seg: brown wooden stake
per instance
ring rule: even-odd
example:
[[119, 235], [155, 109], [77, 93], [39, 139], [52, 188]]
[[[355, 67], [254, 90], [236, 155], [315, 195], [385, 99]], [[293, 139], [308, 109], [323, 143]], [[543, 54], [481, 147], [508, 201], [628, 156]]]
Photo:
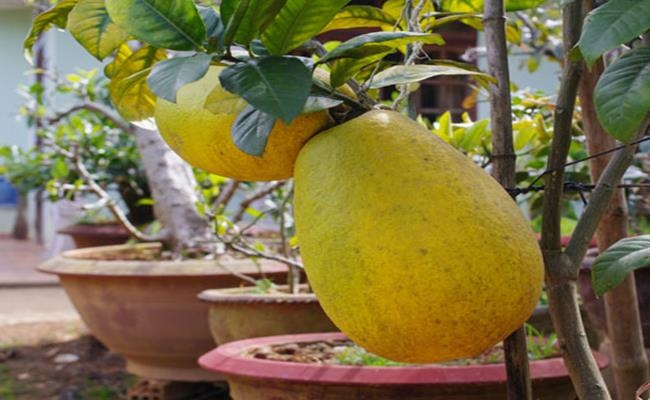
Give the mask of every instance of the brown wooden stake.
[[[503, 0], [486, 0], [484, 4], [484, 23], [486, 39], [487, 57], [489, 73], [497, 78], [499, 84], [490, 86], [491, 123], [493, 151], [493, 177], [506, 188], [513, 188], [516, 182], [515, 173], [515, 156], [513, 144], [510, 87], [510, 83], [505, 32], [505, 12]], [[504, 341], [507, 375], [507, 386], [508, 400], [532, 400], [532, 392], [526, 344], [526, 338], [525, 329], [521, 327], [513, 333]]]

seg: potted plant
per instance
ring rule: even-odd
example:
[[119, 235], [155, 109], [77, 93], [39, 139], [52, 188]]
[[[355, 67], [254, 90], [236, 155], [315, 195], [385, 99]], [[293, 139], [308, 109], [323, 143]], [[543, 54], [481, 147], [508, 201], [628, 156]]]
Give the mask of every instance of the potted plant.
[[[355, 349], [350, 350], [350, 341], [342, 333], [320, 333], [256, 338], [227, 343], [200, 357], [199, 363], [208, 370], [225, 375], [229, 383], [232, 400], [262, 400], [270, 397], [280, 400], [300, 400], [313, 398], [339, 400], [368, 399], [381, 400], [396, 399], [502, 399], [506, 397], [506, 376], [503, 362], [487, 363], [497, 353], [482, 356], [479, 361], [466, 360], [447, 364], [413, 365], [394, 363]], [[530, 364], [533, 393], [536, 399], [567, 400], [575, 398], [575, 393], [561, 357], [556, 355], [552, 358], [533, 360]], [[549, 343], [538, 343], [535, 348], [548, 355]], [[596, 353], [598, 364], [601, 369], [607, 366], [607, 359]], [[352, 360], [352, 365], [341, 365], [345, 360]]]
[[[93, 335], [108, 347], [126, 357], [128, 370], [141, 377], [167, 380], [194, 381], [215, 380], [214, 376], [200, 369], [195, 358], [213, 346], [207, 322], [207, 305], [196, 299], [196, 294], [208, 288], [235, 287], [243, 283], [240, 275], [276, 280], [286, 275], [286, 267], [274, 262], [254, 262], [248, 258], [223, 258], [218, 265], [211, 257], [215, 254], [209, 241], [208, 223], [195, 209], [195, 181], [191, 170], [152, 132], [128, 124], [110, 108], [106, 95], [106, 81], [96, 77], [94, 72], [69, 75], [67, 81], [57, 83], [58, 90], [75, 95], [76, 103], [65, 110], [55, 110], [52, 103], [38, 103], [52, 98], [45, 96], [34, 99], [34, 107], [24, 110], [29, 118], [41, 117], [42, 148], [26, 151], [18, 164], [38, 178], [30, 188], [45, 188], [54, 200], [76, 196], [85, 199], [87, 210], [94, 212], [102, 208], [109, 211], [104, 213], [120, 224], [121, 230], [138, 241], [151, 243], [89, 248], [64, 252], [41, 265], [39, 270], [57, 275], [63, 287]], [[140, 228], [152, 218], [150, 188], [161, 227], [151, 226], [147, 233]], [[150, 162], [143, 161], [140, 155], [148, 153]], [[123, 211], [122, 206], [131, 207], [129, 212]], [[37, 114], [44, 109], [48, 112], [44, 115]], [[175, 199], [166, 193], [174, 191]], [[33, 181], [24, 179], [25, 184]]]

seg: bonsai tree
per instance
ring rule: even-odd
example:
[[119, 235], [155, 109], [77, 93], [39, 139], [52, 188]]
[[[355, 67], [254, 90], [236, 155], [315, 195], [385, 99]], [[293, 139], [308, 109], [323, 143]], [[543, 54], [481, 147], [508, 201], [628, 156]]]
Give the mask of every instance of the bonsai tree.
[[[352, 6], [341, 9], [348, 1], [222, 1], [219, 8], [194, 4], [191, 0], [172, 2], [113, 0], [104, 2], [80, 1], [61, 2], [37, 17], [25, 44], [28, 51], [40, 33], [52, 26], [67, 27], [79, 42], [98, 59], [112, 58], [106, 70], [111, 79], [110, 96], [118, 112], [137, 124], [134, 129], [145, 163], [155, 199], [158, 187], [172, 187], [173, 204], [165, 202], [156, 206], [169, 212], [163, 224], [174, 233], [175, 244], [191, 244], [197, 237], [206, 238], [205, 221], [191, 211], [171, 207], [193, 204], [193, 197], [179, 188], [187, 186], [187, 180], [177, 184], [155, 165], [162, 157], [153, 150], [164, 147], [142, 128], [153, 115], [156, 101], [163, 99], [174, 104], [183, 87], [204, 77], [213, 64], [228, 65], [218, 77], [222, 87], [249, 103], [233, 124], [232, 139], [239, 149], [250, 155], [261, 155], [278, 119], [288, 124], [303, 111], [321, 111], [328, 108], [338, 124], [376, 106], [366, 90], [399, 85], [400, 93], [393, 105], [396, 109], [408, 96], [412, 83], [441, 74], [470, 74], [491, 90], [494, 154], [494, 176], [507, 188], [514, 187], [514, 160], [503, 12], [537, 6], [542, 1], [444, 1], [434, 2], [388, 1], [380, 8]], [[626, 144], [607, 166], [565, 250], [561, 248], [559, 209], [574, 106], [583, 59], [591, 63], [616, 46], [624, 44], [647, 32], [649, 18], [635, 18], [638, 13], [648, 14], [648, 3], [611, 0], [604, 11], [591, 14], [581, 40], [582, 1], [563, 1], [565, 64], [554, 120], [554, 135], [545, 180], [541, 245], [545, 256], [549, 302], [567, 364], [580, 399], [608, 399], [608, 394], [591, 355], [578, 310], [575, 289], [576, 271], [616, 185], [629, 163], [635, 141], [647, 132], [648, 93], [648, 47], [644, 44], [627, 52], [607, 69], [594, 90], [599, 119], [613, 136]], [[456, 20], [480, 25], [482, 10], [491, 77], [465, 66], [432, 60], [415, 66], [423, 44], [440, 45], [444, 39], [434, 30]], [[378, 31], [360, 35], [328, 49], [311, 39], [323, 31], [353, 27], [374, 28]], [[310, 77], [313, 66], [328, 66], [331, 73], [329, 86]], [[396, 65], [384, 61], [386, 55], [404, 50], [404, 64]], [[221, 98], [206, 98], [205, 109], [219, 112]], [[337, 88], [346, 82], [355, 89], [356, 100]], [[187, 220], [201, 228], [189, 231]]]

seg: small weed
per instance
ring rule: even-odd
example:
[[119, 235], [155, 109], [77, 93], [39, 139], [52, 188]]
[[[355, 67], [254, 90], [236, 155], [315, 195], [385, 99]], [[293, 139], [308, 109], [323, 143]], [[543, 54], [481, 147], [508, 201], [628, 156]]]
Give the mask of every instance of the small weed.
[[345, 365], [379, 366], [383, 367], [386, 366], [404, 366], [409, 364], [392, 361], [368, 352], [363, 348], [356, 346], [350, 346], [343, 350], [337, 357], [338, 364]]
[[527, 340], [527, 346], [529, 358], [531, 360], [538, 360], [548, 358], [558, 354], [557, 341], [557, 336], [555, 333], [547, 334], [542, 333], [533, 326], [529, 324], [525, 324]]
[[260, 279], [255, 281], [255, 293], [263, 294], [267, 294], [276, 291], [276, 284], [274, 284], [271, 280], [267, 279]]
[[15, 400], [17, 395], [24, 391], [20, 384], [13, 379], [9, 374], [9, 367], [5, 364], [0, 363], [0, 400]]

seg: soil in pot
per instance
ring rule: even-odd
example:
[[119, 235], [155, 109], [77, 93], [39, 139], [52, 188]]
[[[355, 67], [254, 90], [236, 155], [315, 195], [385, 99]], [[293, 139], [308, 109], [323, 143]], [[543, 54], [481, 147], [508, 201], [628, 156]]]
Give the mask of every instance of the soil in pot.
[[[433, 364], [423, 365], [394, 365], [385, 367], [350, 365], [338, 365], [330, 360], [338, 360], [347, 350], [347, 338], [341, 333], [292, 335], [250, 339], [225, 344], [201, 357], [199, 361], [204, 368], [227, 375], [233, 400], [308, 400], [316, 398], [323, 400], [469, 400], [501, 400], [506, 398], [506, 372], [503, 363], [492, 364], [448, 365]], [[534, 399], [551, 400], [573, 400], [576, 396], [561, 357], [530, 362]], [[599, 365], [603, 369], [607, 364], [606, 358], [596, 354]], [[307, 363], [282, 361], [286, 358]], [[485, 354], [486, 359], [494, 358], [494, 354]]]

